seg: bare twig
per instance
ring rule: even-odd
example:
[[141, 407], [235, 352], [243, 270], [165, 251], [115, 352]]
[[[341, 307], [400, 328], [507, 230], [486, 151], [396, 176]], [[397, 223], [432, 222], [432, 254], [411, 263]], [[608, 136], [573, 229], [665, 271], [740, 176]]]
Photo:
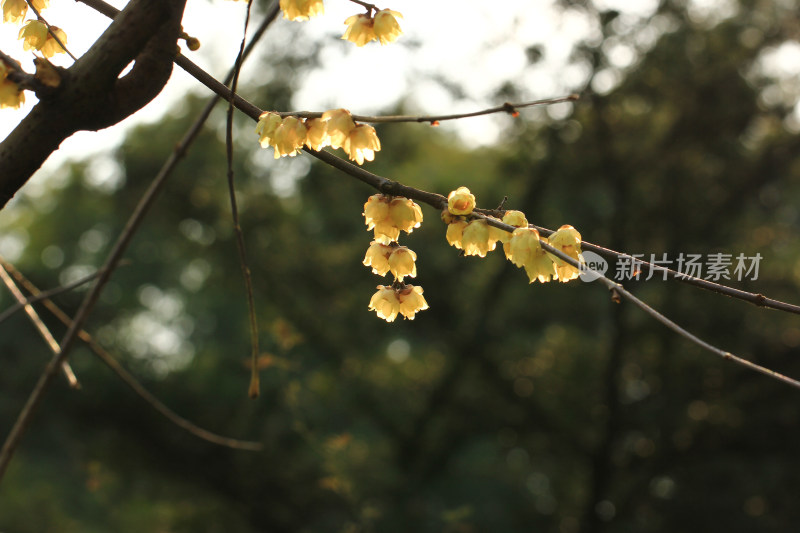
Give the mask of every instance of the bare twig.
[[99, 275], [99, 271], [79, 279], [72, 283], [44, 291], [38, 296], [31, 296], [9, 307], [0, 314], [0, 323], [1, 323], [20, 310], [25, 308], [26, 305], [35, 303], [43, 299], [52, 297], [62, 293], [70, 291], [95, 279]]
[[[8, 274], [7, 270], [0, 264], [0, 276], [7, 287], [17, 301], [25, 310], [31, 321], [47, 343], [53, 353], [60, 353], [60, 348], [57, 342], [45, 324], [41, 320], [32, 305], [26, 301], [25, 297]], [[67, 361], [64, 361], [61, 366], [63, 372], [71, 388], [80, 389], [80, 384], [71, 367]], [[0, 256], [0, 263], [4, 263], [4, 260]]]
[[233, 158], [233, 119], [234, 111], [233, 96], [236, 92], [244, 51], [247, 29], [249, 22], [252, 0], [248, 0], [241, 44], [235, 63], [228, 106], [226, 128], [227, 183], [228, 183], [232, 218], [241, 268], [244, 280], [247, 297], [250, 333], [251, 337], [251, 376], [248, 391], [249, 398], [257, 398], [260, 393], [259, 374], [258, 367], [259, 347], [258, 328], [251, 274], [248, 264], [243, 232], [240, 223], [234, 183]]
[[[424, 116], [412, 115], [387, 115], [381, 116], [359, 115], [352, 115], [353, 120], [360, 122], [375, 123], [390, 123], [413, 122], [420, 123], [427, 122], [433, 124], [441, 121], [462, 119], [467, 118], [499, 113], [507, 113], [514, 116], [518, 114], [517, 109], [536, 106], [551, 105], [559, 103], [577, 101], [580, 97], [576, 94], [571, 94], [567, 96], [516, 103], [505, 103], [501, 105], [468, 113]], [[294, 111], [276, 113], [282, 117], [293, 116], [309, 119], [321, 117], [324, 112]]]
[[[168, 407], [150, 392], [109, 353], [91, 337], [89, 333], [82, 329], [78, 333], [79, 338], [86, 343], [93, 352], [131, 389], [148, 404], [173, 423], [199, 438], [219, 445], [237, 449], [256, 451], [263, 449], [263, 445], [258, 442], [240, 440], [218, 435], [200, 427], [177, 414]], [[68, 327], [72, 322], [68, 315], [62, 310], [49, 298], [27, 279], [11, 264], [0, 258], [0, 265], [14, 277], [29, 293], [44, 300], [43, 304], [55, 317]]]

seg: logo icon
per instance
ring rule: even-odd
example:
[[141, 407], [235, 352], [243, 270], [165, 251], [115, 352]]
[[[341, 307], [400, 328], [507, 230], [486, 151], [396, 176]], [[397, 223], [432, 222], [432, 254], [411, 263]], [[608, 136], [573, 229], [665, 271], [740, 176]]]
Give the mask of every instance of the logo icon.
[[599, 278], [598, 273], [604, 275], [608, 269], [608, 263], [602, 256], [590, 251], [586, 251], [582, 253], [585, 262], [580, 269], [580, 279], [585, 282], [592, 282]]

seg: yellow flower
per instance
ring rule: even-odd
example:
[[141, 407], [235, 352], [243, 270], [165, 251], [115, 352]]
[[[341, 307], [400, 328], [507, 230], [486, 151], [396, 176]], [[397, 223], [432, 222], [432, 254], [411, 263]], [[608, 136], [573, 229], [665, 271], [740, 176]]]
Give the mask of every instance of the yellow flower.
[[361, 47], [367, 43], [377, 38], [373, 27], [373, 19], [365, 14], [359, 14], [347, 18], [344, 23], [348, 25], [348, 27], [343, 34], [342, 39], [352, 42]]
[[396, 19], [398, 17], [402, 18], [402, 15], [398, 12], [387, 9], [382, 10], [378, 10], [374, 17], [373, 28], [375, 36], [379, 39], [381, 44], [384, 45], [394, 41], [403, 33]]
[[20, 39], [24, 39], [23, 46], [24, 50], [39, 50], [43, 47], [48, 36], [47, 26], [39, 20], [28, 20], [20, 30], [18, 38]]
[[287, 155], [293, 158], [302, 147], [305, 141], [307, 131], [305, 125], [299, 118], [292, 116], [286, 116], [279, 126], [275, 129], [271, 143], [275, 149], [275, 159]]
[[330, 139], [330, 144], [334, 149], [343, 147], [350, 133], [356, 126], [349, 111], [345, 109], [335, 109], [323, 112], [322, 119], [327, 122], [327, 134]]
[[389, 205], [389, 215], [391, 220], [395, 227], [407, 233], [411, 233], [416, 228], [420, 227], [423, 217], [420, 206], [408, 198], [400, 197], [394, 197]]
[[490, 236], [489, 227], [486, 221], [482, 219], [477, 219], [469, 223], [463, 230], [461, 242], [465, 256], [476, 255], [480, 257], [485, 257], [488, 252], [494, 250], [495, 246], [495, 241], [491, 240]]
[[[45, 42], [40, 50], [44, 57], [51, 57], [59, 53], [65, 53], [66, 51], [50, 33], [48, 33]], [[55, 26], [51, 26], [50, 29], [52, 33], [56, 35], [63, 45], [66, 45], [67, 41], [67, 35], [63, 30]]]
[[320, 150], [324, 147], [330, 145], [330, 138], [328, 137], [327, 130], [328, 125], [327, 122], [320, 118], [305, 120], [307, 131], [305, 145], [316, 151]]
[[372, 266], [372, 273], [383, 276], [390, 270], [389, 257], [393, 253], [393, 248], [380, 242], [373, 241], [368, 249], [365, 257], [363, 263], [366, 266]]
[[398, 281], [402, 281], [405, 276], [416, 277], [416, 268], [415, 261], [417, 256], [413, 251], [404, 246], [400, 246], [393, 249], [388, 259], [388, 265], [390, 270]]
[[494, 250], [498, 241], [502, 242], [510, 236], [509, 232], [502, 229], [496, 227], [488, 223], [488, 221], [493, 220], [500, 222], [500, 220], [494, 217], [487, 217], [487, 223], [489, 227], [489, 240], [490, 250]]
[[458, 219], [448, 224], [447, 229], [446, 236], [448, 243], [458, 249], [462, 249], [462, 239], [464, 230], [468, 224], [464, 220]]
[[397, 292], [397, 298], [399, 302], [399, 311], [406, 319], [413, 320], [417, 312], [430, 308], [422, 295], [423, 289], [418, 286], [407, 285]]
[[[569, 225], [563, 225], [549, 237], [549, 243], [562, 252], [580, 263], [584, 263], [580, 248], [581, 236], [579, 232], [573, 227]], [[566, 282], [578, 278], [580, 274], [579, 269], [567, 263], [558, 257], [551, 256], [556, 266], [558, 278], [561, 282]]]
[[376, 311], [377, 315], [388, 322], [393, 322], [400, 311], [401, 304], [398, 298], [396, 291], [390, 286], [383, 286], [379, 285], [377, 288], [378, 290], [372, 297], [369, 304], [369, 309]]
[[376, 194], [369, 197], [364, 206], [365, 223], [367, 224], [367, 231], [374, 229], [374, 240], [385, 245], [398, 239], [400, 231], [394, 224], [390, 215], [390, 198], [381, 194]]
[[324, 13], [324, 6], [322, 0], [280, 0], [280, 8], [283, 10], [285, 19], [302, 21], [307, 20], [311, 17]]
[[[524, 214], [520, 211], [508, 210], [503, 217], [503, 222], [512, 226], [528, 228], [528, 222]], [[509, 244], [512, 233], [505, 232], [499, 239], [503, 244], [503, 248], [507, 257], [509, 257], [510, 251]]]
[[450, 192], [448, 196], [448, 209], [451, 214], [458, 215], [467, 215], [471, 214], [476, 205], [475, 197], [468, 188], [462, 186], [453, 191]]
[[22, 103], [24, 103], [24, 94], [16, 83], [6, 79], [3, 79], [0, 83], [0, 109], [7, 108], [19, 108]]
[[363, 164], [364, 160], [370, 161], [374, 161], [374, 152], [380, 150], [380, 143], [375, 130], [372, 126], [364, 124], [359, 124], [351, 130], [348, 136], [344, 142], [343, 148], [348, 154], [349, 159], [356, 161], [359, 165]]
[[550, 258], [542, 248], [538, 231], [532, 228], [519, 228], [513, 232], [506, 253], [507, 257], [514, 265], [525, 268], [531, 283], [537, 279], [543, 283], [549, 281], [556, 273], [555, 266]]
[[278, 114], [270, 112], [265, 112], [260, 115], [255, 131], [259, 136], [260, 144], [263, 149], [273, 144], [273, 137], [276, 130], [281, 124], [283, 119]]
[[[18, 23], [22, 22], [27, 12], [28, 6], [27, 2], [24, 0], [3, 0], [2, 5], [4, 22]], [[49, 6], [49, 0], [33, 0], [31, 4], [40, 12]]]

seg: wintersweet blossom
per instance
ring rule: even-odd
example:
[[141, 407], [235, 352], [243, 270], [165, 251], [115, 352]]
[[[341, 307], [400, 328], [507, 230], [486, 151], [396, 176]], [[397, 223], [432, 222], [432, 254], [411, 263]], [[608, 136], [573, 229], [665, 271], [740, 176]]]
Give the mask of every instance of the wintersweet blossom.
[[367, 43], [377, 38], [373, 26], [374, 21], [371, 17], [365, 14], [358, 14], [347, 18], [344, 23], [348, 26], [343, 35], [342, 39], [352, 42], [361, 47]]
[[407, 233], [411, 233], [416, 228], [420, 227], [423, 220], [423, 216], [420, 206], [408, 198], [400, 197], [394, 197], [389, 204], [389, 215], [392, 222], [397, 228]]
[[24, 101], [24, 93], [22, 92], [17, 84], [7, 79], [3, 79], [0, 82], [0, 109], [7, 108], [19, 108]]
[[47, 26], [42, 22], [38, 20], [28, 20], [23, 27], [20, 29], [18, 38], [23, 40], [23, 46], [24, 50], [40, 50], [44, 45], [48, 36]]
[[537, 279], [542, 283], [550, 281], [552, 277], [556, 277], [556, 271], [554, 263], [547, 253], [541, 247], [539, 234], [536, 229], [524, 227], [514, 231], [508, 244], [507, 257], [512, 263], [519, 267], [524, 267], [531, 283]]
[[324, 147], [330, 145], [330, 139], [327, 132], [328, 123], [321, 118], [307, 119], [305, 123], [307, 130], [305, 145], [316, 151], [320, 150]]
[[372, 267], [372, 273], [383, 276], [390, 270], [389, 257], [393, 251], [392, 247], [376, 241], [373, 241], [368, 249], [363, 262], [364, 266]]
[[482, 219], [477, 219], [470, 222], [463, 230], [461, 241], [465, 256], [476, 255], [480, 257], [485, 257], [488, 252], [494, 250], [496, 243], [490, 239], [489, 227], [486, 221]]
[[448, 211], [454, 215], [468, 215], [472, 213], [476, 205], [475, 197], [467, 187], [462, 186], [453, 191], [450, 192], [448, 196]]
[[374, 161], [374, 152], [381, 149], [379, 140], [374, 127], [366, 124], [359, 124], [350, 131], [343, 145], [344, 150], [348, 153], [348, 159], [356, 161], [359, 165], [363, 164], [364, 160], [370, 161]]
[[[4, 22], [19, 23], [23, 21], [28, 9], [28, 3], [24, 0], [3, 0], [2, 5]], [[49, 6], [49, 0], [32, 0], [32, 4], [36, 10], [40, 12]]]
[[275, 131], [281, 124], [283, 119], [277, 113], [269, 112], [265, 112], [260, 115], [255, 131], [259, 136], [260, 144], [262, 148], [272, 145], [272, 141]]
[[[573, 227], [569, 225], [563, 225], [549, 237], [549, 244], [580, 263], [584, 263], [580, 248], [581, 236], [579, 232]], [[557, 257], [551, 256], [555, 264], [559, 281], [566, 282], [578, 278], [580, 274], [580, 270]]]
[[330, 144], [334, 149], [343, 147], [350, 133], [356, 126], [349, 111], [345, 109], [334, 109], [323, 112], [322, 118], [327, 124], [327, 134], [330, 140]]
[[384, 286], [380, 285], [376, 287], [378, 290], [372, 297], [369, 303], [369, 309], [376, 311], [378, 317], [392, 323], [400, 312], [401, 304], [396, 291], [390, 286]]
[[417, 257], [415, 252], [403, 246], [393, 248], [388, 259], [388, 265], [391, 272], [395, 277], [397, 281], [402, 281], [405, 276], [416, 277], [416, 267], [415, 262]]
[[275, 130], [272, 139], [272, 145], [275, 149], [275, 159], [287, 155], [293, 158], [304, 145], [307, 131], [304, 123], [299, 118], [292, 116], [286, 116]]
[[402, 18], [402, 14], [398, 12], [387, 9], [377, 10], [377, 12], [374, 17], [373, 24], [373, 30], [376, 38], [380, 41], [381, 45], [384, 45], [394, 41], [403, 33], [396, 18]]
[[[55, 26], [51, 26], [50, 29], [52, 33], [48, 32], [44, 43], [40, 49], [40, 51], [44, 57], [52, 57], [56, 54], [61, 53], [65, 53], [66, 51], [60, 44], [66, 45], [67, 41], [67, 35], [63, 30]], [[61, 44], [54, 38], [52, 34], [56, 35]]]
[[285, 19], [298, 21], [307, 20], [311, 17], [324, 13], [324, 6], [322, 0], [280, 0], [280, 8], [283, 10]]
[[467, 225], [465, 221], [461, 219], [458, 219], [448, 224], [447, 229], [446, 236], [448, 243], [458, 249], [463, 249], [462, 243], [463, 233]]
[[397, 291], [397, 298], [399, 302], [399, 312], [405, 319], [413, 320], [417, 312], [430, 308], [422, 295], [423, 291], [422, 287], [410, 285], [406, 285], [404, 288]]

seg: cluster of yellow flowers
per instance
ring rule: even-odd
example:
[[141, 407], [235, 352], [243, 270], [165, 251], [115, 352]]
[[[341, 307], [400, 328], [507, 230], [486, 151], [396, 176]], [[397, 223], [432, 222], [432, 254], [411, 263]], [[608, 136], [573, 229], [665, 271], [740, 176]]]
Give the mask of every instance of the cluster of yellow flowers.
[[397, 20], [398, 17], [402, 18], [402, 15], [398, 12], [387, 9], [376, 10], [375, 16], [371, 16], [370, 13], [354, 15], [346, 19], [345, 23], [348, 27], [341, 39], [347, 40], [354, 43], [360, 47], [374, 40], [378, 40], [383, 45], [387, 44], [396, 40], [403, 33]]
[[[61, 42], [65, 44], [67, 40], [66, 32], [55, 26], [51, 26], [49, 32], [47, 25], [40, 20], [31, 19], [25, 22], [19, 32], [19, 39], [23, 40], [23, 49], [39, 51], [44, 57], [51, 57], [56, 54], [66, 52], [52, 34], [56, 35]], [[25, 99], [21, 88], [14, 82], [8, 79], [9, 70], [13, 70], [15, 67], [0, 61], [0, 108], [19, 108]], [[2, 0], [3, 22], [18, 24], [23, 23], [29, 7], [27, 0]], [[32, 6], [39, 12], [49, 6], [49, 0], [31, 0]]]
[[[67, 39], [66, 32], [55, 26], [50, 26], [50, 33], [47, 26], [43, 21], [30, 19], [24, 24], [19, 33], [19, 39], [23, 39], [23, 46], [25, 50], [36, 50], [46, 57], [51, 57], [58, 53], [65, 53], [64, 49], [52, 35], [56, 35], [62, 43], [66, 44]], [[3, 0], [2, 5], [4, 22], [9, 22], [19, 24], [24, 20], [28, 10], [28, 2], [24, 0]], [[39, 12], [49, 6], [49, 0], [31, 0], [31, 4]]]
[[386, 196], [382, 194], [377, 194], [370, 197], [365, 204], [363, 213], [368, 230], [374, 230], [374, 237], [362, 264], [372, 268], [373, 273], [384, 277], [390, 271], [396, 280], [389, 286], [379, 285], [369, 304], [369, 309], [376, 311], [377, 316], [391, 323], [400, 315], [407, 319], [413, 320], [417, 312], [428, 309], [428, 305], [423, 296], [423, 291], [421, 287], [402, 283], [405, 277], [416, 277], [416, 253], [397, 242], [401, 231], [410, 233], [421, 225], [422, 213], [419, 205], [407, 198]]
[[[371, 15], [374, 8], [370, 8], [366, 13], [354, 15], [346, 19], [344, 23], [348, 26], [341, 38], [354, 43], [360, 47], [371, 41], [377, 40], [383, 45], [394, 41], [403, 33], [396, 18], [403, 18], [399, 12], [388, 9], [375, 9], [375, 14]], [[324, 5], [322, 0], [280, 0], [280, 7], [284, 14], [285, 19], [302, 21], [324, 13]]]
[[528, 227], [528, 222], [523, 212], [510, 210], [505, 212], [502, 222], [518, 228], [512, 234], [489, 225], [485, 219], [470, 217], [476, 205], [474, 195], [465, 187], [460, 187], [448, 195], [448, 208], [442, 212], [442, 219], [448, 224], [446, 237], [450, 245], [463, 250], [465, 255], [476, 255], [484, 258], [487, 253], [495, 249], [498, 241], [503, 243], [503, 248], [506, 256], [515, 266], [524, 268], [531, 283], [536, 280], [543, 283], [555, 279], [565, 283], [579, 277], [580, 270], [561, 259], [545, 251], [541, 246], [542, 242], [549, 244], [580, 263], [585, 263], [580, 250], [581, 234], [570, 225], [563, 225], [547, 239], [540, 236], [536, 229]]
[[273, 146], [276, 159], [287, 155], [293, 158], [304, 145], [317, 151], [327, 146], [343, 149], [348, 155], [349, 159], [355, 161], [360, 165], [366, 160], [373, 161], [375, 152], [381, 149], [375, 129], [368, 124], [356, 124], [353, 120], [350, 112], [344, 109], [327, 110], [320, 118], [304, 119], [293, 116], [282, 117], [275, 112], [265, 112], [260, 116], [256, 129], [262, 147]]

